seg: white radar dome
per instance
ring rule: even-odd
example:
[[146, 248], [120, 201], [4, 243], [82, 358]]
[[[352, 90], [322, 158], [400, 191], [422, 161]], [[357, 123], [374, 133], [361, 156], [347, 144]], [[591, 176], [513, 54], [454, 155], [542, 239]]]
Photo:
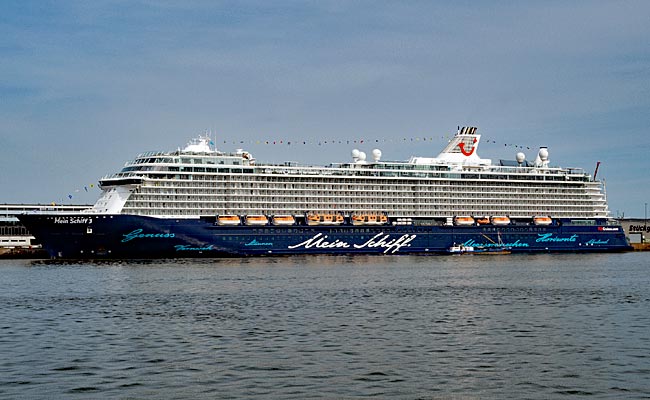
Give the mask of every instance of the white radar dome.
[[546, 147], [541, 147], [538, 154], [541, 160], [543, 161], [547, 161], [548, 159], [549, 154], [548, 151]]
[[375, 162], [379, 161], [382, 155], [382, 154], [381, 150], [377, 149], [375, 149], [372, 151], [372, 155]]
[[522, 152], [520, 152], [516, 154], [516, 159], [517, 163], [522, 164], [525, 160], [525, 154]]
[[358, 158], [360, 154], [360, 151], [357, 149], [353, 149], [351, 153], [352, 157], [354, 158]]
[[366, 153], [364, 152], [360, 152], [358, 157], [360, 161], [365, 161], [366, 159]]

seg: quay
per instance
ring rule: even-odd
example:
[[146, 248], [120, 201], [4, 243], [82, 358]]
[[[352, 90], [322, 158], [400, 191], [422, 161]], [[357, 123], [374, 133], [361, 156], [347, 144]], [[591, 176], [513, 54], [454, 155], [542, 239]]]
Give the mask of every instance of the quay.
[[650, 251], [650, 243], [631, 243], [634, 249], [634, 251]]
[[44, 259], [49, 258], [49, 254], [43, 249], [39, 246], [35, 247], [33, 245], [28, 247], [0, 247], [0, 259]]

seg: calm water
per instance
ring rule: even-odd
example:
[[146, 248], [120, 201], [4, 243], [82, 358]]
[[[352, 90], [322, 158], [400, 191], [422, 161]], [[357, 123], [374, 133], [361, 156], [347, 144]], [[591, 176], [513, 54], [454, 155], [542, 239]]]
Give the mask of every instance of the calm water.
[[650, 253], [584, 255], [381, 257], [330, 257], [250, 258], [233, 260], [72, 263], [0, 261], [0, 398], [347, 398], [462, 399], [503, 398], [650, 398]]

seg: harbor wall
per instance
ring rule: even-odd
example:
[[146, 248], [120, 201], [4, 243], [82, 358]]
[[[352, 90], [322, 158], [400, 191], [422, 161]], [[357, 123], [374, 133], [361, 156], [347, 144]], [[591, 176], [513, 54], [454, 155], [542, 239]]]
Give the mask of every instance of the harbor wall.
[[642, 219], [635, 219], [631, 218], [629, 219], [621, 219], [619, 220], [626, 234], [630, 240], [631, 244], [638, 243], [646, 243], [650, 242], [650, 224], [648, 220]]

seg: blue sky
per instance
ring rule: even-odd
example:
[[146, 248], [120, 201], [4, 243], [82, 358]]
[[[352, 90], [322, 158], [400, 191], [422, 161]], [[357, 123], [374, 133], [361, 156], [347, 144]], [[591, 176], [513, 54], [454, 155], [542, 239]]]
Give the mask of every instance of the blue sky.
[[[436, 156], [458, 125], [478, 126], [485, 140], [478, 153], [484, 158], [514, 158], [514, 144], [532, 148], [524, 151], [530, 160], [539, 146], [549, 146], [551, 164], [593, 170], [597, 161], [602, 162], [598, 176], [605, 178], [611, 213], [643, 217], [644, 203], [649, 201], [650, 103], [650, 1], [497, 1], [489, 2], [271, 1], [21, 1], [2, 1], [0, 25], [0, 202], [28, 203], [57, 201], [73, 193], [73, 203], [93, 203], [100, 192], [95, 188], [86, 193], [83, 188], [120, 169], [124, 162], [143, 151], [176, 149], [201, 132], [212, 130], [223, 151], [245, 146], [260, 161], [276, 162], [290, 160], [316, 165], [349, 160], [353, 146], [345, 144], [286, 146], [257, 144], [257, 140], [343, 140], [363, 137], [367, 144], [356, 146], [370, 154], [376, 139], [385, 159], [398, 160], [414, 155]], [[422, 137], [434, 137], [433, 141], [410, 141]]]

